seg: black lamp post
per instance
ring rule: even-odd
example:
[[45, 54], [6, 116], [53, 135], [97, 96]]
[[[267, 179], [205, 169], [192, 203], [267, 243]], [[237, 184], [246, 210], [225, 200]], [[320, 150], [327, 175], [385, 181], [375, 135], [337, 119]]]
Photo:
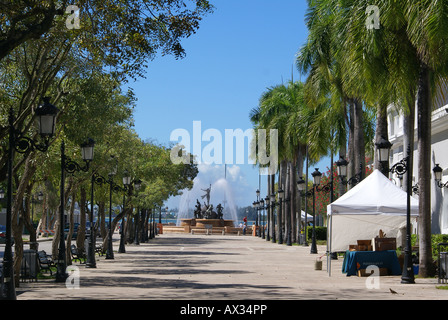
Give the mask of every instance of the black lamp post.
[[124, 253], [126, 252], [125, 247], [125, 207], [126, 193], [129, 189], [129, 187], [131, 183], [131, 178], [129, 174], [128, 170], [125, 170], [123, 176], [123, 186], [122, 190], [120, 187], [120, 191], [123, 191], [123, 203], [122, 207], [123, 213], [121, 225], [120, 242], [119, 246], [118, 253]]
[[313, 182], [313, 219], [312, 238], [312, 242], [311, 246], [310, 253], [315, 254], [317, 254], [316, 236], [315, 231], [315, 223], [316, 225], [315, 216], [315, 194], [320, 183], [322, 175], [320, 171], [319, 171], [317, 167], [313, 173], [312, 172]]
[[116, 175], [117, 171], [117, 161], [115, 157], [111, 156], [110, 160], [112, 165], [110, 171], [108, 175], [109, 191], [109, 222], [108, 243], [106, 253], [106, 258], [104, 259], [108, 259], [110, 260], [114, 259], [113, 247], [112, 240], [113, 236], [112, 223], [112, 193], [115, 185], [113, 181], [113, 177]]
[[284, 193], [283, 189], [279, 189], [278, 191], [279, 203], [278, 223], [278, 226], [279, 244], [283, 244], [283, 239], [282, 220], [282, 210]]
[[260, 217], [260, 235], [259, 233], [260, 238], [264, 239], [265, 238], [264, 229], [265, 231], [264, 224], [264, 217], [263, 213], [264, 207], [264, 199], [262, 199], [259, 201]]
[[[140, 221], [140, 209], [138, 206], [134, 217], [135, 225], [134, 243], [136, 245], [140, 245], [140, 239], [139, 235], [140, 229], [139, 231]], [[168, 212], [168, 207], [166, 207], [166, 212]], [[137, 191], [140, 187], [139, 185], [137, 190], [137, 186], [136, 189]]]
[[265, 197], [266, 211], [266, 222], [267, 227], [266, 236], [266, 241], [270, 241], [271, 224], [270, 223], [270, 198], [268, 195]]
[[256, 198], [257, 196], [256, 205], [257, 214], [256, 217], [256, 231], [258, 236], [261, 236], [261, 228], [260, 230], [259, 226], [261, 223], [260, 216], [259, 218], [260, 204], [260, 191], [258, 188], [256, 191]]
[[[406, 189], [407, 195], [406, 229], [406, 246], [404, 252], [404, 259], [401, 283], [406, 284], [415, 284], [412, 263], [411, 232], [410, 209], [410, 199], [412, 187], [412, 181], [410, 174], [412, 166], [410, 154], [411, 150], [410, 145], [408, 145], [407, 153], [407, 157], [392, 166], [389, 171], [396, 174], [401, 175], [407, 174], [407, 185]], [[378, 153], [378, 160], [381, 162], [388, 162], [389, 160], [390, 149], [392, 145], [389, 141], [384, 138], [382, 138], [376, 145]]]
[[57, 267], [56, 277], [56, 282], [65, 282], [68, 276], [66, 272], [67, 263], [66, 262], [66, 250], [64, 232], [65, 220], [64, 222], [65, 204], [65, 172], [72, 174], [80, 171], [87, 172], [89, 169], [89, 165], [93, 158], [93, 152], [95, 143], [91, 138], [85, 143], [81, 144], [82, 156], [86, 166], [82, 167], [77, 163], [69, 158], [65, 155], [65, 144], [64, 139], [61, 144], [61, 175], [60, 198], [59, 234], [59, 243]]
[[[302, 178], [304, 177], [300, 177], [297, 182], [297, 187], [300, 194], [302, 196], [306, 195], [306, 181]], [[305, 208], [304, 213], [305, 211], [304, 231], [303, 244], [304, 246], [308, 246], [307, 237], [307, 208], [306, 197], [305, 198]], [[301, 217], [301, 212], [300, 215]]]
[[94, 185], [96, 184], [100, 185], [105, 184], [107, 180], [103, 177], [99, 175], [94, 172], [91, 177], [91, 185], [90, 218], [90, 233], [88, 247], [88, 252], [87, 256], [86, 267], [91, 268], [96, 268], [95, 254], [96, 238], [94, 224]]
[[444, 184], [441, 182], [442, 178], [443, 169], [438, 165], [440, 164], [436, 164], [436, 165], [433, 169], [435, 180], [439, 188], [448, 188], [448, 182], [444, 183]]
[[12, 108], [10, 109], [8, 121], [9, 132], [7, 184], [7, 189], [6, 200], [7, 204], [6, 221], [6, 231], [5, 248], [3, 260], [3, 282], [0, 294], [3, 299], [12, 300], [16, 300], [14, 273], [13, 267], [12, 244], [12, 185], [14, 150], [20, 153], [24, 153], [33, 150], [38, 150], [44, 152], [48, 149], [50, 138], [54, 135], [56, 115], [59, 111], [56, 107], [49, 102], [49, 98], [45, 97], [42, 104], [36, 108], [35, 113], [37, 120], [38, 130], [39, 134], [44, 141], [43, 143], [39, 143], [27, 137], [14, 126], [15, 118], [14, 113]]
[[340, 179], [340, 183], [344, 185], [355, 185], [361, 181], [362, 179], [361, 164], [360, 167], [360, 171], [354, 176], [347, 180], [345, 180], [348, 174], [347, 165], [348, 167], [349, 162], [342, 156], [340, 156], [340, 159], [336, 162], [337, 168], [337, 173]]
[[271, 203], [271, 213], [272, 219], [271, 224], [272, 240], [273, 243], [276, 243], [276, 234], [275, 229], [276, 225], [275, 212], [276, 201], [275, 196], [274, 194], [271, 194], [270, 205]]

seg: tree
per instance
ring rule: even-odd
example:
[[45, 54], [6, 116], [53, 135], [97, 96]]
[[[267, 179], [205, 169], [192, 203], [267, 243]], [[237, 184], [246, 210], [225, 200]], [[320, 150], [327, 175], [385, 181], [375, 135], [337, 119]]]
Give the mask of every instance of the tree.
[[[64, 0], [28, 1], [1, 1], [2, 11], [0, 15], [0, 61], [26, 41], [44, 38], [56, 28], [64, 28], [71, 33], [73, 38], [78, 38], [80, 46], [91, 54], [93, 58], [102, 61], [104, 65], [115, 68], [117, 72], [130, 75], [141, 75], [146, 61], [153, 58], [159, 50], [163, 54], [173, 54], [179, 58], [184, 56], [185, 52], [181, 44], [181, 39], [191, 36], [199, 27], [199, 23], [205, 15], [213, 11], [213, 7], [207, 0], [191, 1], [187, 0], [149, 1], [135, 0], [119, 1], [82, 0], [77, 2], [75, 8], [69, 6], [71, 2]], [[72, 19], [79, 19], [80, 28], [74, 26]], [[80, 9], [74, 14], [71, 9]]]

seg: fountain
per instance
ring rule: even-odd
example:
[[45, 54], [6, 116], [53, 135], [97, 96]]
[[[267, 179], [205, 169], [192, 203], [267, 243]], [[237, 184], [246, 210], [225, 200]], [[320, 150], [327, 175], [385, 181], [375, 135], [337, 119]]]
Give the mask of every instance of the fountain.
[[211, 183], [208, 189], [200, 189], [206, 193], [200, 197], [207, 200], [202, 205], [197, 198], [194, 213], [194, 218], [181, 218], [181, 225], [186, 226], [195, 226], [201, 228], [206, 228], [206, 226], [217, 227], [234, 227], [234, 220], [224, 220], [224, 207], [219, 203], [216, 207], [216, 212], [213, 205], [210, 202], [210, 197], [212, 186]]
[[[216, 232], [218, 230], [224, 233], [235, 233], [242, 232], [242, 228], [235, 228], [235, 223], [237, 219], [236, 207], [233, 201], [233, 196], [229, 185], [225, 177], [214, 182], [204, 189], [199, 187], [200, 183], [196, 183], [192, 190], [184, 190], [180, 199], [178, 217], [176, 227], [169, 227], [170, 232], [199, 232], [213, 227]], [[189, 206], [195, 200], [197, 200], [194, 209]], [[216, 206], [211, 203], [218, 203]], [[201, 190], [203, 193], [199, 196]], [[194, 199], [198, 196], [200, 199]], [[218, 202], [217, 198], [221, 199]]]

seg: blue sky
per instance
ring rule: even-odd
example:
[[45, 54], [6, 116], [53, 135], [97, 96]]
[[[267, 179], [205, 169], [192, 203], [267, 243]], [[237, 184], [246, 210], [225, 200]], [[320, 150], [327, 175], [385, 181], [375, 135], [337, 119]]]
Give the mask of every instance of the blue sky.
[[[193, 121], [201, 121], [202, 132], [208, 129], [216, 129], [224, 135], [224, 129], [248, 129], [253, 127], [248, 118], [250, 110], [257, 106], [259, 97], [267, 88], [290, 80], [293, 75], [295, 81], [301, 79], [294, 65], [296, 53], [306, 40], [307, 32], [304, 21], [307, 6], [305, 0], [282, 0], [278, 1], [258, 0], [211, 0], [215, 8], [214, 13], [205, 17], [196, 34], [181, 42], [187, 53], [185, 59], [177, 60], [170, 56], [158, 57], [148, 64], [146, 78], [130, 84], [134, 89], [138, 100], [135, 112], [135, 130], [142, 139], [153, 139], [162, 144], [168, 144], [173, 130], [184, 129], [193, 134]], [[255, 198], [255, 192], [258, 187], [258, 170], [249, 164], [239, 165], [228, 164], [227, 169], [227, 179], [232, 190], [235, 204], [239, 206], [251, 205]], [[217, 180], [224, 177], [224, 165], [200, 166], [200, 176], [195, 187], [204, 189]], [[266, 177], [261, 177], [261, 194], [266, 196]], [[174, 207], [180, 199], [171, 199], [167, 205]]]

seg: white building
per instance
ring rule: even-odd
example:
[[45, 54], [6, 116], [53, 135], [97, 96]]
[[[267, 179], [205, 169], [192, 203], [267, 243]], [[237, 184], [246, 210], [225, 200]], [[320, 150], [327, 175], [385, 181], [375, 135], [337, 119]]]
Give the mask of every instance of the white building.
[[[432, 115], [432, 131], [431, 168], [433, 168], [438, 164], [443, 170], [442, 184], [448, 181], [448, 104], [436, 109]], [[432, 211], [431, 215], [432, 217], [431, 228], [433, 234], [441, 233], [448, 234], [448, 188], [441, 188], [437, 186], [433, 173], [431, 172], [432, 178], [431, 191]], [[391, 107], [388, 111], [388, 127], [389, 141], [393, 144], [390, 156], [390, 165], [394, 164], [403, 159], [403, 115]], [[417, 131], [417, 118], [415, 121], [414, 153], [413, 174], [413, 186], [418, 187], [418, 168]], [[399, 185], [400, 181], [396, 175], [391, 178]], [[418, 194], [413, 194], [414, 197], [418, 198]]]

